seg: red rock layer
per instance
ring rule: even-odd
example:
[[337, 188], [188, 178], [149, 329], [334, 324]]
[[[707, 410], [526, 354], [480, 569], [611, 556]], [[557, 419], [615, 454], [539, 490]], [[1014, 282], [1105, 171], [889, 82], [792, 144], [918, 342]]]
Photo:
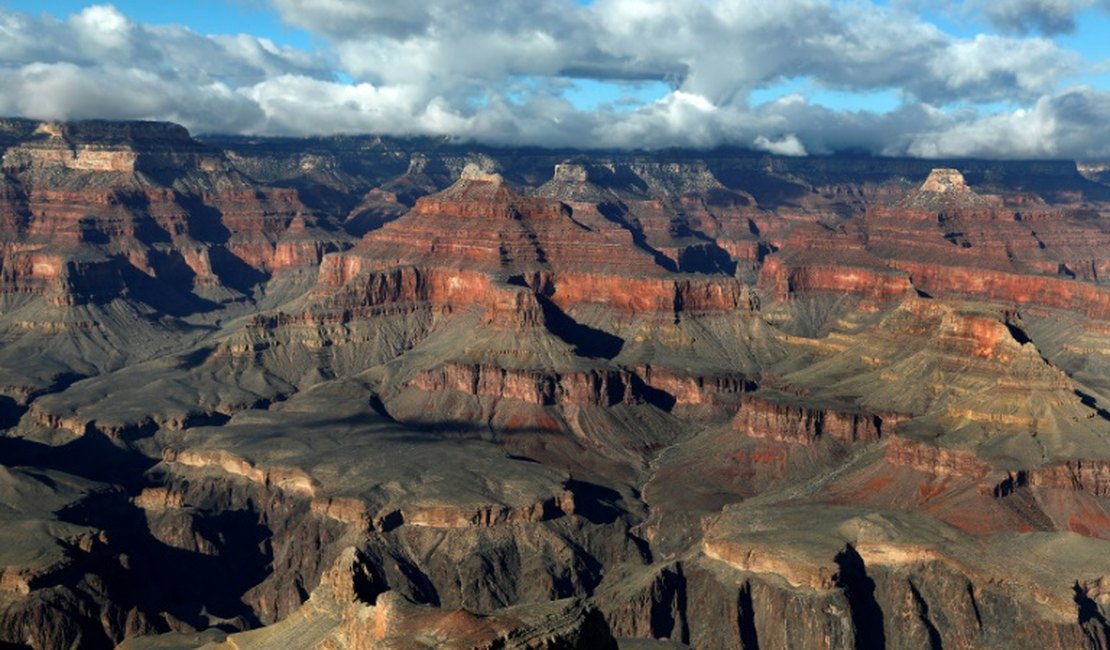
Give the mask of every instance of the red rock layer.
[[895, 465], [907, 467], [932, 475], [955, 475], [980, 479], [988, 475], [991, 470], [990, 466], [977, 458], [973, 452], [944, 448], [896, 435], [890, 435], [888, 440], [885, 454], [887, 461]]
[[115, 260], [105, 258], [87, 257], [76, 258], [63, 252], [16, 251], [7, 252], [0, 261], [0, 294], [35, 294], [44, 296], [51, 304], [58, 306], [82, 304], [91, 300], [102, 300], [114, 297], [122, 291], [124, 283]]
[[732, 422], [733, 429], [750, 437], [765, 438], [794, 443], [811, 444], [824, 437], [847, 443], [876, 441], [882, 436], [882, 417], [873, 415], [789, 404], [770, 400], [746, 393], [741, 398], [740, 408]]
[[971, 268], [962, 268], [930, 265], [899, 261], [892, 264], [910, 274], [913, 284], [931, 294], [951, 294], [971, 296], [1010, 303], [1029, 304], [1066, 309], [1079, 312], [1090, 317], [1104, 320], [1110, 317], [1110, 291], [1102, 287], [1081, 282], [1053, 277], [1002, 272]]
[[1016, 488], [1025, 486], [1060, 489], [1087, 492], [1098, 497], [1110, 497], [1110, 461], [1097, 461], [1077, 459], [1048, 464], [1037, 468], [1012, 472], [1001, 482], [996, 487], [994, 491], [995, 496], [1006, 496]]
[[565, 309], [582, 304], [605, 304], [614, 310], [633, 313], [696, 313], [742, 309], [750, 309], [750, 298], [742, 282], [733, 278], [712, 277], [662, 278], [632, 278], [581, 273], [563, 273], [552, 277], [550, 283], [553, 288], [551, 299]]
[[697, 375], [686, 373], [667, 367], [649, 365], [636, 367], [635, 371], [648, 384], [674, 397], [677, 405], [717, 406], [719, 405], [736, 407], [742, 394], [755, 389], [755, 383], [739, 374], [719, 375]]
[[421, 198], [410, 213], [371, 232], [348, 255], [361, 257], [380, 267], [414, 264], [419, 265], [469, 266], [489, 271], [517, 272], [539, 268], [570, 269], [589, 268], [601, 273], [612, 272], [659, 275], [662, 270], [648, 254], [636, 248], [629, 233], [593, 212], [580, 214], [563, 202], [522, 196], [498, 180], [464, 178], [443, 192]]
[[[647, 250], [638, 245], [628, 227], [602, 215], [601, 203], [615, 197], [583, 181], [584, 172], [570, 168], [556, 170], [559, 178], [540, 189], [537, 196], [525, 196], [496, 177], [469, 166], [458, 181], [444, 191], [420, 198], [410, 212], [368, 233], [354, 249], [323, 257], [316, 296], [329, 308], [340, 307], [353, 316], [361, 310], [424, 302], [437, 312], [450, 313], [471, 305], [485, 309], [488, 321], [508, 326], [529, 326], [543, 321], [541, 303], [546, 299], [568, 313], [585, 306], [602, 306], [613, 315], [659, 314], [673, 319], [677, 315], [753, 309], [752, 297], [742, 281], [724, 275], [676, 275], [668, 273]], [[539, 298], [522, 295], [513, 285], [533, 291]], [[569, 203], [551, 197], [565, 195], [577, 199]]]
[[496, 282], [494, 278], [482, 272], [434, 268], [398, 267], [386, 270], [363, 270], [362, 265], [366, 260], [362, 256], [328, 255], [321, 267], [316, 294], [328, 307], [342, 309], [353, 315], [366, 308], [372, 312], [378, 307], [426, 304], [441, 313], [451, 313], [473, 306], [484, 309], [487, 323], [506, 326], [534, 326], [543, 322], [542, 310], [534, 295], [525, 288]]
[[902, 295], [911, 286], [930, 295], [963, 296], [1015, 304], [1033, 304], [1071, 310], [1096, 318], [1110, 316], [1110, 291], [1094, 284], [1110, 266], [1110, 234], [1095, 215], [1084, 208], [1050, 207], [1034, 196], [1017, 195], [1005, 197], [977, 195], [954, 170], [940, 170], [918, 192], [895, 204], [868, 206], [864, 218], [821, 231], [810, 226], [796, 225], [773, 243], [782, 250], [766, 259], [759, 282], [780, 298], [803, 292], [846, 292], [881, 301]]
[[627, 370], [605, 369], [559, 372], [529, 369], [510, 369], [482, 364], [471, 364], [448, 362], [435, 369], [421, 373], [407, 384], [428, 392], [456, 391], [475, 396], [517, 400], [538, 406], [571, 405], [612, 406], [623, 403], [643, 403], [645, 399], [645, 384], [639, 377]]
[[785, 298], [795, 293], [816, 292], [830, 292], [854, 294], [878, 301], [886, 301], [905, 296], [911, 288], [910, 280], [906, 275], [882, 268], [841, 265], [833, 263], [794, 266], [776, 257], [766, 259], [761, 272], [760, 284], [774, 292], [777, 297]]
[[[0, 198], [0, 219], [6, 224], [0, 248], [7, 290], [53, 293], [56, 300], [70, 303], [111, 298], [122, 289], [121, 279], [135, 271], [188, 292], [194, 287], [239, 286], [254, 281], [243, 275], [246, 268], [265, 274], [286, 268], [318, 264], [324, 252], [341, 247], [343, 238], [318, 227], [320, 221], [302, 204], [295, 190], [260, 186], [234, 171], [219, 153], [194, 142], [183, 129], [171, 125], [137, 124], [39, 125], [34, 138], [8, 149], [3, 157], [4, 183]], [[34, 259], [19, 259], [27, 251], [36, 251]], [[97, 265], [116, 270], [96, 271]]]

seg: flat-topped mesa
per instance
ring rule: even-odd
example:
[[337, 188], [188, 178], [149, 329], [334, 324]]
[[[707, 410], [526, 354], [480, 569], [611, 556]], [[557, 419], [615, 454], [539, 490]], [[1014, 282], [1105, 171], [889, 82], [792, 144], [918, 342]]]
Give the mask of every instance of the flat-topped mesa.
[[224, 167], [222, 157], [195, 141], [183, 126], [165, 122], [119, 122], [87, 121], [61, 124], [52, 122], [38, 123], [28, 134], [26, 129], [18, 129], [17, 133], [22, 136], [4, 153], [2, 165], [5, 170], [16, 171], [61, 169], [79, 171], [128, 173], [169, 169], [182, 171], [183, 156], [191, 158], [184, 167], [198, 168], [202, 171], [215, 171]]
[[654, 197], [667, 196], [678, 196], [686, 194], [701, 194], [724, 187], [713, 172], [708, 163], [701, 161], [673, 161], [643, 159], [628, 163], [627, 168], [647, 187], [647, 194]]
[[[11, 226], [4, 231], [5, 240], [21, 240], [19, 247], [53, 246], [70, 256], [96, 249], [98, 255], [125, 256], [128, 263], [147, 276], [185, 283], [191, 274], [195, 286], [214, 286], [233, 279], [227, 270], [245, 264], [264, 274], [291, 267], [317, 266], [323, 253], [344, 247], [346, 236], [320, 224], [321, 217], [301, 202], [297, 189], [261, 185], [237, 171], [222, 153], [192, 139], [185, 127], [165, 122], [86, 122], [64, 123], [7, 120], [0, 123], [0, 145], [10, 144], [3, 152], [4, 185], [0, 194], [0, 221]], [[217, 262], [210, 263], [208, 250], [215, 245]], [[3, 263], [19, 272], [23, 267], [8, 260]]]
[[597, 210], [600, 204], [614, 203], [617, 199], [612, 191], [594, 182], [589, 165], [581, 163], [562, 162], [555, 165], [552, 178], [535, 190], [535, 196], [562, 201], [572, 205], [577, 210], [582, 209]]
[[587, 168], [584, 164], [568, 163], [555, 164], [553, 181], [559, 182], [586, 183], [589, 179], [589, 173]]
[[51, 123], [44, 123], [36, 129], [50, 135], [64, 138], [74, 143], [125, 144], [175, 143], [181, 145], [196, 145], [187, 128], [175, 123], [162, 121], [118, 121], [86, 120], [61, 124]]
[[998, 197], [984, 196], [977, 193], [970, 187], [959, 170], [951, 168], [934, 168], [919, 189], [904, 200], [899, 206], [904, 208], [930, 210], [957, 208], [980, 208], [994, 206], [1001, 206], [1001, 201]]
[[504, 181], [503, 177], [494, 171], [485, 169], [481, 166], [475, 163], [468, 163], [461, 172], [459, 180], [485, 182], [501, 185]]
[[22, 171], [32, 169], [46, 169], [59, 168], [76, 171], [93, 171], [131, 173], [135, 171], [135, 166], [138, 156], [134, 151], [123, 147], [98, 145], [91, 147], [87, 145], [74, 144], [65, 138], [60, 125], [45, 123], [35, 131], [34, 136], [45, 136], [30, 142], [25, 142], [6, 151], [3, 156], [2, 166], [4, 170]]
[[391, 416], [399, 422], [418, 427], [441, 425], [446, 421], [508, 432], [537, 432], [560, 434], [575, 431], [573, 423], [585, 416], [591, 422], [589, 435], [605, 435], [605, 431], [614, 431], [604, 411], [625, 405], [639, 411], [650, 408], [669, 410], [675, 405], [674, 397], [648, 384], [632, 370], [620, 368], [584, 367], [556, 370], [551, 366], [530, 368], [471, 361], [448, 361], [438, 367], [423, 372], [408, 380], [395, 395], [386, 396], [384, 404]]
[[938, 194], [961, 193], [972, 193], [961, 172], [955, 169], [949, 168], [938, 168], [932, 170], [920, 189], [923, 192], [930, 192]]

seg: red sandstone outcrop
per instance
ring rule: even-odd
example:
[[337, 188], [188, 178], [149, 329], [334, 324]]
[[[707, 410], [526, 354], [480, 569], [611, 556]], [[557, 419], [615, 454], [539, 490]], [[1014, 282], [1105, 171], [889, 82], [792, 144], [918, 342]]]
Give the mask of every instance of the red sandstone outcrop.
[[557, 372], [493, 367], [480, 364], [467, 364], [448, 362], [436, 369], [422, 373], [411, 380], [408, 385], [430, 392], [456, 391], [479, 397], [495, 397], [501, 399], [511, 399], [538, 406], [567, 405], [612, 406], [622, 403], [644, 402], [644, 383], [639, 377], [627, 370], [592, 370]]
[[529, 327], [543, 323], [543, 313], [533, 293], [524, 288], [498, 283], [490, 275], [480, 272], [434, 268], [399, 267], [387, 270], [362, 271], [363, 258], [344, 255], [330, 255], [325, 258], [320, 270], [318, 295], [332, 308], [340, 308], [354, 313], [367, 308], [413, 309], [420, 305], [431, 306], [436, 312], [449, 313], [473, 307], [482, 309], [486, 316], [486, 322], [494, 325]]
[[881, 416], [790, 404], [753, 394], [744, 394], [741, 399], [740, 408], [731, 424], [734, 430], [750, 437], [805, 444], [812, 444], [821, 438], [826, 437], [846, 443], [877, 441], [883, 434]]
[[816, 265], [794, 266], [774, 256], [767, 259], [763, 266], [760, 282], [780, 297], [787, 297], [794, 293], [819, 292], [852, 293], [874, 300], [887, 301], [905, 296], [912, 286], [908, 275], [887, 269], [834, 265]]
[[615, 310], [636, 313], [699, 313], [719, 311], [747, 310], [751, 308], [751, 297], [742, 282], [729, 278], [711, 278], [693, 277], [676, 280], [672, 279], [628, 278], [580, 273], [563, 273], [553, 277], [550, 283], [553, 288], [551, 299], [565, 309], [582, 304], [606, 304]]
[[[481, 273], [518, 275], [523, 283], [565, 310], [596, 302], [625, 313], [692, 313], [750, 308], [750, 299], [741, 281], [719, 277], [670, 278], [648, 254], [634, 247], [631, 234], [592, 211], [579, 211], [560, 201], [522, 196], [499, 177], [470, 167], [455, 184], [440, 193], [421, 198], [410, 213], [371, 232], [351, 251], [324, 256], [319, 279], [322, 292], [341, 290], [342, 295], [352, 297], [366, 281], [369, 305], [417, 300], [437, 305], [488, 304], [490, 294], [512, 295], [493, 288], [492, 280], [480, 278]], [[517, 295], [507, 302], [497, 297], [492, 302], [518, 308], [525, 305]], [[399, 272], [407, 279], [393, 282]]]
[[1025, 484], [1029, 486], [1084, 491], [1099, 497], [1110, 497], [1110, 461], [1100, 460], [1099, 461], [1077, 459], [1048, 464], [1041, 467], [1021, 472], [1014, 479], [1015, 484]]
[[973, 452], [944, 448], [896, 435], [891, 435], [887, 443], [885, 455], [887, 460], [894, 465], [909, 467], [928, 474], [937, 475], [956, 475], [979, 479], [985, 477], [991, 470], [990, 466], [976, 457]]
[[735, 408], [742, 395], [755, 389], [755, 382], [739, 374], [721, 375], [714, 374], [708, 375], [685, 373], [671, 368], [647, 365], [634, 368], [635, 372], [649, 385], [674, 397], [677, 405], [702, 406], [726, 406]]
[[914, 285], [930, 293], [939, 295], [948, 294], [973, 296], [1007, 303], [1034, 304], [1071, 310], [1098, 319], [1110, 318], [1110, 291], [1099, 286], [1053, 277], [1025, 275], [980, 269], [929, 265], [898, 260], [894, 265], [909, 274]]

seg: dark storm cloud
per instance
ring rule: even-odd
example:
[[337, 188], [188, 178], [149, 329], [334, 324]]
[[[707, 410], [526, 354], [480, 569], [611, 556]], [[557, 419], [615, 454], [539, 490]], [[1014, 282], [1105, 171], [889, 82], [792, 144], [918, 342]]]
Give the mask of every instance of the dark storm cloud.
[[1075, 15], [1098, 4], [1110, 8], [1110, 3], [1090, 0], [974, 0], [968, 4], [968, 9], [981, 11], [995, 27], [1005, 32], [1021, 34], [1038, 33], [1053, 35], [1073, 32], [1076, 28]]

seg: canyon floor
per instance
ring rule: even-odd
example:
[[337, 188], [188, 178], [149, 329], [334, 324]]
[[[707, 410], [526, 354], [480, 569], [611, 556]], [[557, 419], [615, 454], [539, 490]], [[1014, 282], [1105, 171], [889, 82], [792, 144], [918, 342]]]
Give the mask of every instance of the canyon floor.
[[486, 148], [437, 139], [202, 137], [165, 122], [44, 123], [8, 118], [0, 129], [0, 647], [59, 648], [1109, 648], [1110, 604], [1110, 177], [1102, 166], [1060, 161], [932, 161], [845, 155], [789, 158], [737, 150], [621, 152]]

